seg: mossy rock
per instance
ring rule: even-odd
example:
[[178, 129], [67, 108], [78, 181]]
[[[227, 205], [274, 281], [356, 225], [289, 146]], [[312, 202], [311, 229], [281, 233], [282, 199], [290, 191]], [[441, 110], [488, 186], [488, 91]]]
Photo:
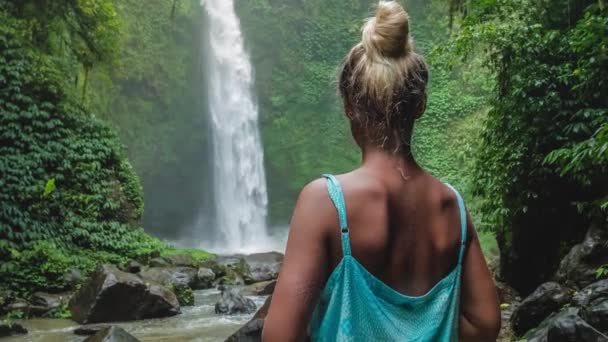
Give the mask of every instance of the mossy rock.
[[186, 306], [193, 306], [195, 303], [193, 290], [190, 287], [186, 286], [173, 286], [172, 290], [176, 296], [180, 305], [181, 306], [185, 307]]

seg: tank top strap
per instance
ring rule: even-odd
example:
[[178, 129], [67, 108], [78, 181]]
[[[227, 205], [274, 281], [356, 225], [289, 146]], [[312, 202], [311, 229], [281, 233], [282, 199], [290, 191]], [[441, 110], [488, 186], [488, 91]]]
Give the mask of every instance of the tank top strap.
[[351, 255], [351, 248], [347, 218], [346, 207], [342, 190], [341, 186], [339, 182], [335, 176], [328, 174], [322, 175], [326, 178], [327, 182], [327, 187], [329, 195], [338, 213], [339, 220], [341, 232], [341, 241], [342, 245], [343, 255]]
[[461, 264], [464, 254], [466, 244], [467, 222], [467, 218], [466, 211], [463, 198], [460, 194], [454, 187], [447, 183], [445, 183], [455, 194], [457, 198], [457, 201], [459, 209], [460, 224], [461, 234], [461, 241], [458, 262], [459, 266]]

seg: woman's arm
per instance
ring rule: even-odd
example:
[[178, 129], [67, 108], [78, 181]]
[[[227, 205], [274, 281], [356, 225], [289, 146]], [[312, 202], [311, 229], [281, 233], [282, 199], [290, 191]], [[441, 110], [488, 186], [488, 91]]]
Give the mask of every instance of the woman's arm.
[[326, 227], [332, 223], [332, 215], [337, 217], [327, 193], [325, 182], [322, 178], [306, 186], [302, 191], [298, 199], [291, 223], [285, 257], [271, 303], [262, 334], [262, 340], [271, 342], [280, 341], [304, 341], [309, 320], [321, 290], [327, 279], [329, 272], [329, 260], [327, 248], [328, 236]]
[[492, 342], [496, 341], [500, 328], [501, 322], [500, 310], [496, 288], [482, 252], [477, 234], [471, 219], [467, 212], [467, 226], [468, 245], [464, 257], [462, 275], [461, 298], [459, 330], [460, 337], [460, 341]]

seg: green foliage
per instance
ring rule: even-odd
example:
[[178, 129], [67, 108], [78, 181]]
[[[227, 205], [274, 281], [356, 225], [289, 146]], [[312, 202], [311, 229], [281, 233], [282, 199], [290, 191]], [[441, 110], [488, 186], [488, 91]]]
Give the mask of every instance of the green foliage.
[[474, 179], [476, 190], [483, 200], [481, 207], [489, 227], [498, 234], [502, 254], [503, 272], [509, 278], [518, 273], [522, 283], [514, 285], [525, 292], [528, 287], [548, 278], [556, 266], [560, 255], [572, 244], [585, 230], [591, 217], [605, 215], [608, 184], [608, 163], [606, 125], [608, 121], [607, 82], [608, 15], [596, 1], [531, 1], [527, 0], [489, 1], [473, 1], [451, 54], [461, 56], [471, 50], [484, 49], [487, 65], [496, 76], [495, 94], [482, 137]]
[[53, 178], [49, 180], [48, 180], [44, 188], [44, 193], [43, 191], [42, 197], [45, 198], [49, 196], [55, 189], [56, 188], [55, 183], [55, 179]]
[[15, 18], [0, 7], [0, 121], [0, 201], [2, 205], [0, 213], [0, 286], [22, 291], [41, 289], [60, 290], [66, 286], [63, 277], [68, 269], [77, 268], [85, 272], [93, 269], [97, 262], [117, 262], [125, 258], [136, 258], [166, 248], [165, 244], [147, 235], [138, 226], [143, 210], [143, 195], [137, 177], [126, 160], [121, 146], [116, 136], [107, 125], [88, 115], [84, 109], [74, 104], [70, 93], [65, 90], [65, 76], [60, 65], [43, 53], [29, 47], [32, 32], [26, 21]]
[[128, 158], [141, 179], [146, 197], [146, 211], [144, 217], [144, 225], [148, 231], [179, 239], [179, 228], [188, 225], [201, 214], [202, 201], [211, 200], [206, 190], [209, 170], [208, 166], [205, 113], [207, 109], [204, 82], [204, 76], [201, 72], [205, 54], [202, 45], [203, 12], [199, 0], [159, 0], [151, 1], [126, 0], [113, 2], [121, 29], [116, 36], [118, 46], [116, 56], [111, 62], [99, 64], [91, 73], [87, 102], [91, 109], [116, 130], [121, 140], [127, 147]]
[[181, 307], [182, 306], [193, 306], [195, 303], [194, 294], [191, 288], [187, 286], [174, 286], [176, 285], [172, 286], [172, 290], [176, 296]]
[[164, 257], [178, 255], [190, 255], [196, 263], [200, 264], [207, 261], [213, 260], [216, 256], [204, 250], [194, 249], [181, 249], [170, 248], [164, 249], [161, 253], [161, 257]]
[[596, 277], [597, 279], [601, 279], [608, 278], [608, 265], [601, 265], [596, 271]]

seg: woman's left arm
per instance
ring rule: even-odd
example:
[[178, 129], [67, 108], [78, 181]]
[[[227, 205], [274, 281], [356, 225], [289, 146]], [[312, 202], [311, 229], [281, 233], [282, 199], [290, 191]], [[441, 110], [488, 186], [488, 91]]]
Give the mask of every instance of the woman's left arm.
[[320, 179], [309, 184], [303, 189], [298, 199], [291, 223], [285, 256], [262, 333], [262, 340], [268, 342], [282, 341], [287, 342], [303, 341], [306, 337], [306, 333], [311, 314], [329, 274], [328, 236], [326, 227], [332, 223], [333, 206], [328, 196], [324, 180]]

